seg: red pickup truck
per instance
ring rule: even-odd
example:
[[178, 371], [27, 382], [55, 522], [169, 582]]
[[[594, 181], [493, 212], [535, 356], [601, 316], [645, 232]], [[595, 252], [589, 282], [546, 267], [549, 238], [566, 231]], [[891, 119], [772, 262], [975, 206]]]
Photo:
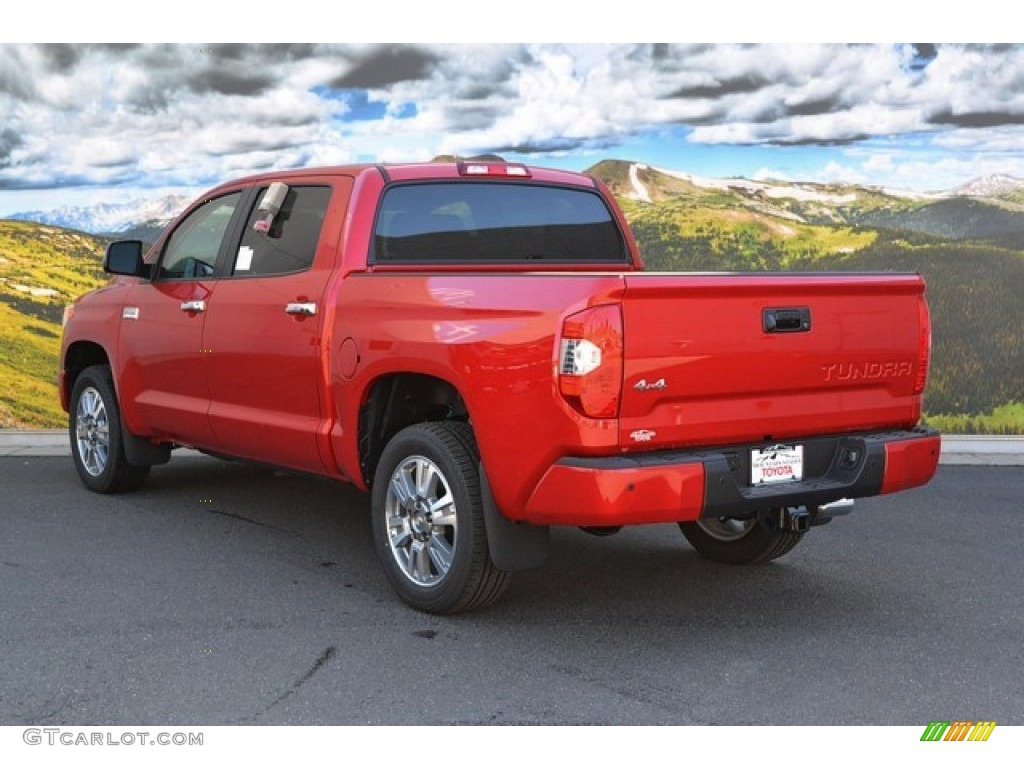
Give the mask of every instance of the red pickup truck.
[[629, 228], [607, 188], [589, 176], [489, 160], [408, 165], [366, 165], [274, 173], [232, 181], [207, 193], [180, 216], [145, 255], [140, 241], [115, 241], [107, 250], [104, 267], [118, 278], [68, 307], [58, 381], [77, 472], [88, 489], [107, 494], [135, 488], [177, 445], [333, 477], [370, 491], [374, 543], [389, 580], [405, 602], [426, 612], [449, 613], [488, 605], [503, 592], [511, 571], [543, 564], [550, 525], [568, 525], [605, 535], [629, 524], [675, 522], [701, 555], [732, 563], [764, 562], [790, 551], [810, 528], [850, 511], [854, 499], [926, 484], [936, 470], [941, 438], [918, 424], [930, 353], [930, 326], [921, 277], [901, 274], [646, 274]]

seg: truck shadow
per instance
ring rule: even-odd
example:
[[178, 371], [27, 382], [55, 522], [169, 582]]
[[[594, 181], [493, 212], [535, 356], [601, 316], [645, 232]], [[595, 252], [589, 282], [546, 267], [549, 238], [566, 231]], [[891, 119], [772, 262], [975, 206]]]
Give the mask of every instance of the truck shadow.
[[[564, 623], [585, 631], [590, 624], [608, 633], [609, 624], [686, 626], [688, 631], [792, 625], [829, 627], [859, 615], [877, 614], [887, 603], [901, 600], [900, 590], [875, 579], [864, 581], [836, 566], [837, 554], [829, 544], [840, 525], [812, 531], [796, 550], [783, 559], [767, 565], [743, 567], [721, 565], [702, 558], [690, 548], [675, 525], [629, 527], [613, 537], [597, 538], [573, 528], [552, 529], [550, 562], [541, 569], [517, 573], [505, 597], [488, 610], [449, 619], [421, 618], [481, 626], [507, 626], [533, 622]], [[267, 535], [280, 540], [282, 555], [294, 566], [349, 587], [356, 584], [366, 597], [388, 610], [420, 618], [393, 595], [380, 569], [370, 538], [368, 495], [347, 484], [236, 462], [191, 456], [154, 470], [144, 490], [127, 498], [136, 509], [197, 516], [225, 534], [224, 547], [244, 547], [256, 541], [264, 553]]]

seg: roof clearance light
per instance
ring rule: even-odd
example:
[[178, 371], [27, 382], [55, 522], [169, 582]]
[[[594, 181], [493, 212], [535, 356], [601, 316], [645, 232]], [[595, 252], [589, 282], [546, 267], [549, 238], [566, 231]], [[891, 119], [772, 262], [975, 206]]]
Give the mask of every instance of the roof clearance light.
[[517, 177], [527, 178], [531, 176], [529, 169], [523, 164], [492, 163], [458, 162], [458, 168], [460, 175], [467, 176]]

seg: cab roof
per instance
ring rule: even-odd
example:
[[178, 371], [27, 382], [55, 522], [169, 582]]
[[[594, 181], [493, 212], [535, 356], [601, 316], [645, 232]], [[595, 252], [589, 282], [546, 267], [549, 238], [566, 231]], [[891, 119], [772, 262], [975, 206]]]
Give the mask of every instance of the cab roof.
[[[392, 164], [373, 164], [369, 163], [282, 170], [253, 175], [224, 182], [213, 189], [210, 193], [225, 189], [276, 181], [338, 175], [355, 177], [368, 172], [380, 173], [387, 181], [458, 180], [500, 179], [510, 181], [539, 181], [545, 183], [566, 184], [593, 188], [597, 186], [593, 178], [583, 174], [573, 172], [487, 159], [465, 161]], [[525, 173], [510, 173], [508, 169], [525, 169]], [[486, 167], [488, 172], [479, 172], [480, 166]]]

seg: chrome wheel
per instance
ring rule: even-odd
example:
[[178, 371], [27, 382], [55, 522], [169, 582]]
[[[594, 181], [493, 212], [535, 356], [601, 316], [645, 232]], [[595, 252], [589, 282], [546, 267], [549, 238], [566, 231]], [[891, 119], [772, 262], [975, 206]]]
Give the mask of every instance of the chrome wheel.
[[68, 428], [72, 457], [76, 471], [84, 485], [91, 491], [106, 494], [117, 493], [137, 489], [149, 474], [150, 466], [130, 463], [126, 455], [118, 401], [109, 367], [105, 365], [93, 365], [82, 370], [76, 377], [70, 394]]
[[480, 459], [471, 427], [463, 422], [429, 422], [410, 425], [392, 437], [382, 453], [373, 478], [371, 513], [375, 547], [388, 580], [401, 598], [413, 608], [435, 614], [451, 614], [483, 607], [498, 599], [508, 584], [508, 574], [495, 568], [489, 553], [479, 470]]
[[743, 520], [732, 518], [709, 519], [697, 520], [697, 525], [708, 535], [716, 540], [725, 542], [743, 539], [756, 524], [756, 519], [749, 519]]
[[440, 583], [448, 573], [455, 557], [457, 526], [456, 505], [449, 482], [436, 464], [425, 456], [415, 455], [407, 458], [398, 465], [392, 474], [387, 487], [384, 513], [386, 517], [388, 539], [392, 555], [405, 576], [416, 585], [427, 587]]
[[107, 411], [102, 396], [94, 387], [88, 387], [82, 392], [77, 405], [75, 419], [75, 431], [78, 451], [83, 468], [93, 477], [101, 476], [107, 465], [110, 451], [110, 427]]

